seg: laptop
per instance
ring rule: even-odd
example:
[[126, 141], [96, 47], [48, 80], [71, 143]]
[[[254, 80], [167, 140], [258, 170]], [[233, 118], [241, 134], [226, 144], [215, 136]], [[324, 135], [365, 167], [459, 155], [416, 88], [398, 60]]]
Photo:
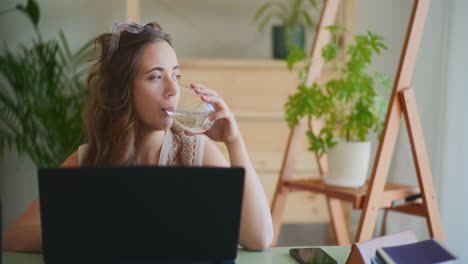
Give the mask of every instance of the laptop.
[[240, 168], [188, 167], [114, 167], [112, 168], [39, 168], [38, 173], [44, 261], [46, 264], [65, 263], [213, 263], [234, 263], [237, 253], [245, 169]]

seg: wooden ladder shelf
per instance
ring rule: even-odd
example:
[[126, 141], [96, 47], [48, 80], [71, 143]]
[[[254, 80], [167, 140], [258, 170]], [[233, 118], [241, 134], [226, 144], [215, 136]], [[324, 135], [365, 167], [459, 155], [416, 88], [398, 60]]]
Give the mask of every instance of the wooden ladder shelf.
[[[287, 195], [292, 191], [308, 191], [322, 194], [326, 196], [331, 219], [338, 245], [350, 245], [351, 241], [341, 202], [348, 202], [352, 203], [353, 208], [362, 210], [357, 232], [354, 241], [359, 242], [371, 239], [373, 234], [379, 209], [386, 209], [426, 217], [430, 236], [444, 242], [440, 217], [431, 175], [430, 166], [415, 98], [414, 91], [411, 87], [411, 82], [417, 55], [430, 3], [430, 0], [415, 0], [405, 39], [384, 125], [372, 171], [369, 181], [361, 188], [346, 188], [327, 186], [322, 179], [327, 173], [326, 155], [317, 159], [320, 175], [319, 179], [293, 179], [294, 168], [301, 142], [301, 137], [305, 137], [305, 128], [308, 124], [316, 131], [320, 124], [317, 120], [310, 125], [303, 119], [298, 126], [291, 129], [275, 193], [271, 207], [274, 227], [274, 244], [276, 244], [281, 226], [281, 219], [286, 203]], [[402, 115], [404, 116], [411, 146], [419, 187], [388, 183], [387, 178]], [[309, 87], [320, 75], [324, 63], [320, 53], [322, 49], [328, 42], [331, 34], [325, 28], [334, 23], [340, 0], [325, 0], [317, 30], [316, 37], [310, 53], [313, 61], [309, 69], [306, 83]], [[421, 194], [421, 198], [397, 207], [392, 207], [392, 201], [402, 199], [415, 194]]]

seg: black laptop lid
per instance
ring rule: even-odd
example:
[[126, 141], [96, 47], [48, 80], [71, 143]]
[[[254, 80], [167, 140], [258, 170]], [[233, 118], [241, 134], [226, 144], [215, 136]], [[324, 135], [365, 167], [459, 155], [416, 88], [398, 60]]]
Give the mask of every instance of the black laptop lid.
[[115, 261], [210, 260], [216, 261], [235, 259], [237, 250], [244, 179], [244, 168], [158, 167], [119, 167], [117, 168], [59, 168], [38, 170], [44, 258], [46, 262], [81, 261]]

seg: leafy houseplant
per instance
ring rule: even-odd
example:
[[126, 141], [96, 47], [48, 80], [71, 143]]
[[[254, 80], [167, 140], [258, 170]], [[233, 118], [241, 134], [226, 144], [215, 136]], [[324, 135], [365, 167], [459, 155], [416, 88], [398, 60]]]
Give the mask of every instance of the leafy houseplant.
[[36, 37], [28, 48], [22, 44], [15, 53], [6, 47], [0, 56], [0, 73], [4, 80], [1, 84], [0, 95], [0, 153], [3, 157], [6, 145], [10, 152], [14, 146], [20, 155], [27, 154], [38, 167], [57, 167], [74, 150], [83, 142], [81, 109], [88, 92], [84, 84], [83, 77], [87, 70], [87, 61], [91, 54], [91, 42], [86, 43], [79, 51], [73, 54], [70, 50], [63, 32], [59, 32], [59, 40], [43, 41], [38, 26], [40, 15], [40, 8], [34, 0], [28, 0], [26, 6], [18, 5], [14, 10], [23, 12], [30, 18], [34, 26]]
[[[379, 134], [383, 126], [384, 117], [387, 107], [387, 102], [376, 92], [376, 83], [387, 90], [390, 90], [390, 78], [385, 74], [380, 72], [371, 77], [366, 70], [371, 61], [374, 54], [380, 54], [382, 50], [387, 49], [381, 36], [375, 33], [369, 32], [363, 35], [356, 35], [354, 44], [348, 46], [346, 52], [348, 59], [343, 68], [340, 64], [340, 50], [337, 44], [337, 34], [341, 31], [347, 31], [343, 26], [331, 26], [327, 28], [332, 34], [333, 40], [323, 48], [321, 55], [326, 63], [335, 63], [338, 78], [333, 78], [323, 83], [314, 82], [309, 88], [306, 84], [306, 73], [311, 64], [310, 61], [306, 61], [305, 65], [300, 74], [300, 83], [297, 88], [297, 92], [289, 97], [285, 105], [287, 122], [290, 127], [297, 125], [302, 118], [307, 117], [309, 121], [314, 120], [323, 120], [323, 126], [316, 135], [310, 127], [306, 133], [309, 140], [310, 150], [321, 156], [340, 142], [367, 142], [369, 135], [372, 131]], [[307, 56], [303, 50], [295, 48], [287, 58], [288, 68], [292, 70], [296, 62], [304, 60]], [[330, 164], [330, 175], [333, 168]], [[333, 158], [329, 156], [329, 160]]]
[[313, 10], [318, 10], [318, 5], [316, 0], [278, 0], [276, 1], [270, 1], [265, 3], [257, 9], [254, 19], [259, 25], [259, 29], [263, 31], [268, 23], [274, 20], [280, 21], [280, 25], [274, 25], [272, 37], [273, 43], [273, 54], [274, 58], [281, 59], [285, 58], [289, 53], [294, 45], [298, 46], [300, 49], [304, 49], [305, 35], [305, 26], [310, 29], [315, 29], [315, 22], [313, 16], [309, 13]]

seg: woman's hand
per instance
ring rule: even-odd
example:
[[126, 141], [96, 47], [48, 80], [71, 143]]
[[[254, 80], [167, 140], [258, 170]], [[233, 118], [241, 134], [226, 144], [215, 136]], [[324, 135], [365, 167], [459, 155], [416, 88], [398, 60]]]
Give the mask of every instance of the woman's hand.
[[[202, 85], [196, 84], [191, 84], [191, 86], [197, 94], [201, 95], [202, 101], [212, 104], [215, 110], [215, 112], [209, 117], [211, 121], [215, 121], [212, 127], [203, 133], [213, 140], [219, 142], [223, 142], [226, 144], [230, 144], [241, 138], [240, 133], [236, 122], [234, 116], [224, 101], [217, 93], [217, 92]], [[195, 134], [185, 130], [185, 134], [190, 135], [195, 135]]]

